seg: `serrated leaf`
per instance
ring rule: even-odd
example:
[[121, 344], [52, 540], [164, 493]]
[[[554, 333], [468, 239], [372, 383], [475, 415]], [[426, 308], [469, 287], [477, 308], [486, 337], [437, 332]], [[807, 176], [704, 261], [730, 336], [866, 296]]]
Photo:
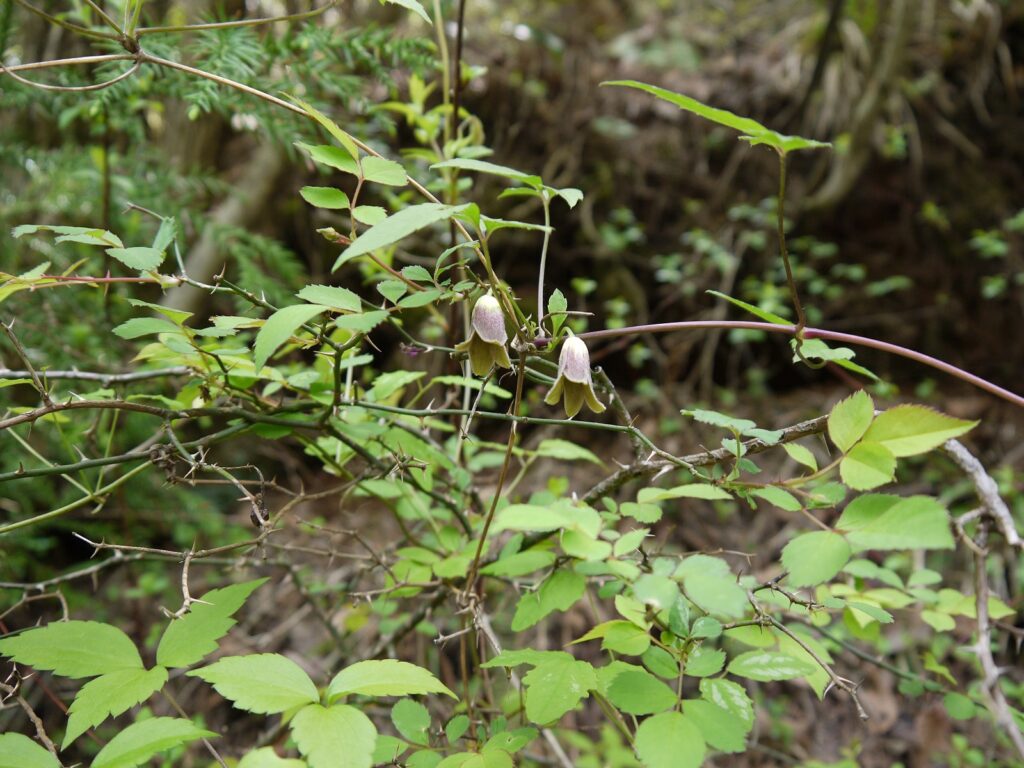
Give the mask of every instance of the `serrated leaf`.
[[50, 670], [61, 676], [72, 678], [92, 677], [124, 669], [141, 669], [143, 665], [136, 646], [121, 630], [104, 623], [89, 621], [54, 622], [0, 640], [0, 654], [11, 657], [14, 661], [42, 670]]
[[615, 676], [607, 690], [607, 697], [620, 711], [635, 715], [645, 715], [664, 711], [674, 707], [678, 700], [676, 693], [663, 682], [644, 670], [623, 671]]
[[391, 720], [400, 735], [410, 742], [424, 746], [429, 745], [429, 733], [431, 718], [428, 709], [418, 702], [408, 699], [402, 699], [393, 706], [391, 713]]
[[635, 734], [635, 748], [645, 768], [698, 768], [702, 765], [706, 749], [705, 741], [697, 725], [683, 714], [676, 712], [665, 712], [646, 719], [641, 723]]
[[556, 571], [546, 579], [539, 589], [534, 592], [523, 595], [518, 602], [511, 626], [512, 630], [518, 632], [534, 625], [546, 616], [555, 611], [566, 611], [582, 597], [586, 584], [584, 577], [572, 571], [562, 569]]
[[164, 260], [165, 253], [148, 246], [125, 248], [107, 248], [106, 253], [131, 269], [142, 271], [156, 270]]
[[300, 304], [282, 308], [273, 313], [265, 322], [256, 337], [254, 347], [254, 365], [256, 372], [260, 371], [276, 350], [288, 340], [301, 326], [329, 309], [325, 306], [306, 304]]
[[301, 197], [312, 206], [323, 209], [336, 210], [347, 210], [350, 206], [350, 202], [347, 194], [341, 190], [333, 187], [305, 186], [299, 190]]
[[404, 208], [362, 233], [339, 257], [335, 264], [334, 269], [338, 268], [341, 264], [350, 259], [396, 243], [414, 232], [449, 218], [465, 209], [467, 205], [457, 206], [448, 206], [437, 203], [425, 203]]
[[733, 713], [709, 701], [703, 700], [685, 700], [684, 705], [684, 713], [697, 727], [704, 739], [711, 748], [728, 753], [742, 753], [745, 749], [745, 738], [750, 727], [737, 718]]
[[97, 228], [54, 225], [40, 225], [31, 224], [15, 226], [12, 231], [12, 237], [17, 238], [42, 231], [47, 231], [58, 235], [55, 243], [70, 242], [95, 246], [102, 246], [123, 248], [123, 243], [118, 236], [110, 232]]
[[209, 683], [223, 696], [231, 701], [236, 708], [260, 714], [270, 714], [282, 712], [305, 704], [319, 701], [319, 695], [315, 685], [306, 673], [294, 662], [279, 654], [267, 653], [225, 657], [208, 666], [188, 672], [188, 676], [197, 677]]
[[354, 694], [373, 696], [404, 696], [416, 694], [442, 693], [456, 699], [459, 698], [429, 671], [411, 663], [389, 659], [362, 661], [343, 669], [332, 679], [328, 688], [328, 694], [331, 699], [340, 696]]
[[852, 552], [850, 545], [843, 536], [831, 531], [815, 531], [797, 536], [787, 544], [782, 553], [782, 563], [789, 573], [788, 580], [791, 585], [796, 587], [813, 586], [827, 581], [840, 572], [849, 560]]
[[525, 504], [513, 504], [502, 509], [496, 514], [491, 533], [499, 533], [506, 530], [530, 532], [544, 532], [562, 529], [574, 529], [583, 531], [594, 537], [598, 535], [601, 525], [600, 515], [590, 507], [561, 505], [557, 506], [545, 506]]
[[978, 421], [969, 421], [953, 418], [928, 407], [917, 405], [900, 405], [885, 411], [877, 416], [865, 434], [864, 439], [876, 442], [884, 446], [897, 457], [905, 457], [921, 454], [941, 445], [948, 440], [962, 435], [977, 425]]
[[405, 186], [408, 180], [406, 172], [402, 165], [394, 161], [374, 156], [368, 156], [362, 161], [363, 175], [366, 180], [389, 186]]
[[186, 667], [197, 662], [217, 648], [217, 642], [236, 623], [231, 617], [244, 603], [254, 590], [266, 582], [266, 577], [209, 591], [201, 597], [202, 602], [193, 602], [188, 613], [171, 621], [162, 636], [157, 649], [157, 663], [169, 667]]
[[312, 704], [301, 709], [291, 721], [291, 732], [300, 752], [306, 759], [310, 768], [336, 768], [340, 765], [350, 768], [371, 768], [378, 732], [372, 721], [357, 708], [346, 705], [336, 705], [328, 708], [317, 704]]
[[702, 679], [699, 684], [702, 697], [715, 705], [724, 709], [744, 725], [748, 732], [752, 726], [754, 721], [753, 704], [744, 688], [735, 682], [720, 678], [713, 679]]
[[882, 494], [868, 494], [855, 499], [847, 505], [835, 526], [838, 530], [847, 532], [847, 539], [856, 551], [871, 549], [952, 549], [955, 543], [949, 530], [948, 512], [936, 499], [924, 496], [900, 497]]
[[559, 189], [556, 192], [557, 196], [563, 199], [571, 210], [584, 198], [584, 194], [580, 189], [568, 187]]
[[148, 761], [155, 755], [186, 743], [202, 738], [213, 738], [216, 734], [198, 727], [189, 720], [165, 717], [158, 717], [131, 724], [115, 736], [100, 751], [92, 763], [92, 768], [133, 768]]
[[150, 670], [138, 669], [125, 669], [105, 674], [85, 684], [77, 694], [69, 710], [69, 719], [61, 749], [64, 749], [85, 731], [100, 724], [109, 717], [114, 717], [147, 700], [167, 682], [168, 674], [164, 667], [158, 666]]
[[309, 303], [347, 312], [359, 312], [361, 308], [361, 299], [355, 292], [342, 287], [314, 284], [306, 286], [295, 295]]
[[865, 434], [874, 416], [874, 403], [866, 391], [860, 390], [849, 397], [837, 403], [830, 412], [827, 423], [828, 432], [833, 442], [841, 451], [846, 452]]
[[568, 657], [550, 658], [527, 673], [522, 680], [526, 688], [526, 715], [531, 722], [542, 724], [550, 723], [558, 720], [567, 712], [575, 708], [581, 700], [589, 695], [589, 691], [597, 686], [597, 679], [592, 666], [588, 663]]
[[792, 679], [809, 675], [814, 673], [816, 669], [815, 665], [781, 652], [762, 650], [756, 650], [743, 653], [733, 659], [728, 666], [728, 673], [762, 682]]
[[840, 464], [840, 475], [844, 483], [852, 489], [861, 491], [870, 490], [895, 480], [896, 456], [882, 443], [872, 441], [866, 436], [851, 448]]
[[655, 504], [641, 504], [633, 502], [625, 502], [619, 506], [619, 510], [622, 515], [631, 517], [641, 523], [653, 524], [659, 521], [663, 514], [662, 508]]
[[483, 574], [513, 578], [529, 574], [551, 566], [556, 560], [556, 554], [549, 550], [538, 550], [534, 549], [504, 557], [480, 569]]
[[9, 732], [0, 734], [0, 768], [60, 768], [61, 764], [49, 751], [26, 736], [18, 733]]

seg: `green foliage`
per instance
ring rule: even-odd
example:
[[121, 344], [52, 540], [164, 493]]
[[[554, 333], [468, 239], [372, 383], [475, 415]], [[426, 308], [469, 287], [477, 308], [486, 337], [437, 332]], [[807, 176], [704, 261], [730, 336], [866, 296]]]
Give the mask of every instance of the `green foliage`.
[[[494, 242], [536, 242], [542, 266], [552, 243], [552, 200], [578, 207], [584, 192], [492, 161], [478, 118], [451, 103], [448, 84], [409, 74], [407, 101], [395, 97], [340, 125], [330, 116], [363, 82], [300, 76], [330, 69], [335, 32], [282, 31], [225, 25], [200, 32], [177, 54], [166, 31], [146, 38], [153, 55], [179, 55], [259, 91], [306, 84], [287, 119], [306, 118], [334, 144], [294, 142], [327, 180], [300, 188], [294, 210], [325, 218], [319, 234], [343, 250], [330, 268], [252, 230], [209, 220], [228, 266], [208, 284], [189, 277], [180, 253], [195, 224], [187, 209], [95, 227], [40, 224], [15, 227], [29, 269], [0, 275], [0, 300], [24, 313], [38, 297], [99, 288], [80, 330], [83, 362], [129, 376], [46, 375], [52, 361], [11, 347], [31, 371], [8, 382], [18, 396], [1, 416], [18, 457], [3, 479], [60, 478], [61, 487], [34, 490], [46, 503], [0, 524], [0, 537], [39, 531], [25, 546], [54, 550], [68, 526], [96, 526], [115, 555], [87, 572], [101, 580], [136, 553], [154, 557], [143, 577], [125, 573], [139, 602], [133, 638], [110, 623], [57, 619], [0, 638], [0, 652], [16, 664], [84, 682], [70, 705], [61, 747], [68, 749], [89, 729], [103, 729], [105, 742], [91, 768], [128, 768], [201, 739], [209, 743], [279, 723], [274, 748], [242, 745], [240, 768], [370, 766], [497, 768], [533, 764], [532, 750], [571, 743], [580, 765], [698, 766], [715, 753], [743, 754], [760, 706], [774, 719], [791, 687], [809, 688], [821, 699], [833, 683], [860, 706], [842, 671], [852, 658], [873, 659], [917, 691], [938, 693], [953, 720], [983, 719], [991, 693], [966, 680], [946, 637], [963, 621], [1013, 616], [1005, 602], [965, 594], [943, 575], [961, 489], [942, 490], [923, 456], [976, 426], [919, 404], [880, 409], [865, 389], [841, 400], [821, 419], [786, 428], [772, 412], [751, 420], [693, 404], [671, 417], [696, 453], [665, 448], [610, 380], [592, 369], [589, 347], [610, 336], [646, 333], [625, 325], [629, 303], [600, 334], [581, 335], [597, 280], [561, 275], [522, 301], [518, 271], [508, 273]], [[237, 651], [266, 644], [225, 641], [243, 607], [261, 585], [286, 573], [320, 636], [304, 625], [302, 656]], [[178, 70], [102, 96], [114, 119], [125, 120], [131, 98], [180, 97], [193, 120], [210, 111], [249, 117], [241, 95], [224, 96], [212, 79], [186, 80]], [[772, 131], [756, 121], [635, 80], [614, 82], [662, 99], [781, 154], [829, 145]], [[783, 301], [740, 291], [751, 302], [710, 291], [789, 335], [795, 360], [828, 362], [878, 380], [823, 337], [801, 338]], [[251, 727], [230, 729], [222, 706], [176, 718], [151, 716], [143, 707], [157, 691], [169, 695], [183, 674], [211, 685]], [[345, 37], [350, 62], [379, 74], [413, 47], [368, 33]], [[638, 217], [623, 209], [594, 229], [610, 253], [623, 254], [646, 238]], [[240, 580], [190, 598], [197, 562], [225, 563], [279, 575]], [[53, 755], [22, 735], [0, 735], [0, 766], [53, 766]], [[231, 315], [173, 310], [158, 292], [186, 284], [236, 309]], [[783, 521], [769, 538], [759, 524], [737, 551], [703, 545], [711, 526], [745, 529], [753, 513]], [[571, 426], [548, 409], [570, 385], [586, 388], [593, 415]], [[685, 240], [733, 283], [736, 256], [705, 232]], [[291, 606], [284, 601], [246, 622], [262, 639], [292, 631]], [[415, 142], [397, 162], [377, 153], [391, 114], [403, 119]], [[562, 729], [563, 719], [578, 710], [607, 720], [597, 739]], [[251, 114], [263, 129], [290, 144], [299, 128], [261, 107]], [[562, 613], [579, 622], [576, 641], [556, 651], [547, 632]], [[164, 626], [154, 607], [179, 582], [186, 605]], [[763, 225], [776, 204], [781, 246], [787, 225], [779, 201], [731, 214]], [[495, 201], [469, 198], [478, 176], [496, 176], [503, 188]], [[683, 258], [664, 257], [658, 265], [664, 284], [685, 283]], [[82, 592], [63, 605], [68, 615], [95, 615], [100, 599]], [[930, 490], [910, 496], [870, 492], [912, 476]], [[793, 249], [804, 260], [829, 256], [828, 243], [804, 242]], [[542, 220], [519, 220], [499, 206], [511, 197]], [[464, 336], [471, 328], [491, 348], [482, 365]], [[392, 1], [443, 29], [415, 0]], [[485, 329], [472, 310], [483, 295], [492, 314]], [[805, 263], [790, 288], [813, 283], [814, 269]], [[281, 62], [305, 47], [286, 83]], [[166, 486], [171, 501], [155, 510], [149, 499]], [[165, 573], [180, 547], [180, 582]], [[744, 247], [765, 249], [753, 228]], [[633, 448], [626, 464], [611, 440]], [[408, 636], [436, 639], [411, 650]], [[129, 530], [142, 543], [118, 548]], [[900, 632], [898, 653], [883, 631]]]

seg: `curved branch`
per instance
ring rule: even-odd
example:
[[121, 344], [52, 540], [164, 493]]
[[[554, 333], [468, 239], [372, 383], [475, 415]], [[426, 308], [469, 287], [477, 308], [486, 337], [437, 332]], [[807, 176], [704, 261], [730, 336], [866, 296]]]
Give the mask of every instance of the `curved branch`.
[[142, 63], [137, 59], [129, 69], [109, 80], [99, 83], [83, 86], [62, 86], [38, 83], [23, 77], [11, 70], [0, 62], [0, 73], [5, 73], [24, 85], [43, 90], [58, 92], [81, 92], [98, 91], [109, 87], [130, 77], [137, 72]]

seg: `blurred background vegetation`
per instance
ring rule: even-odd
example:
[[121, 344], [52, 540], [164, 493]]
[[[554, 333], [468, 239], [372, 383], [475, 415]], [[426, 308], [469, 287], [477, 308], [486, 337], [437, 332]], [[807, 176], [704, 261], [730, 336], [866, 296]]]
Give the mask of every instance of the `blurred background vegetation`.
[[[576, 329], [726, 316], [726, 306], [705, 291], [718, 290], [784, 316], [792, 316], [773, 234], [776, 158], [670, 106], [629, 90], [600, 88], [605, 79], [648, 81], [756, 119], [774, 129], [834, 142], [833, 152], [799, 154], [790, 161], [788, 211], [791, 248], [810, 324], [867, 335], [920, 349], [1019, 392], [1024, 365], [1024, 3], [1014, 0], [541, 0], [466, 0], [461, 98], [498, 163], [542, 175], [548, 185], [580, 187], [587, 196], [574, 210], [555, 205], [549, 279], [589, 316]], [[339, 248], [315, 233], [337, 222], [303, 202], [297, 190], [324, 178], [293, 144], [310, 131], [300, 118], [228, 89], [173, 71], [144, 66], [136, 75], [100, 92], [45, 92], [0, 75], [0, 270], [17, 274], [49, 259], [58, 273], [86, 254], [45, 240], [9, 237], [14, 224], [45, 223], [103, 227], [132, 242], [150, 242], [157, 223], [139, 208], [179, 219], [183, 260], [199, 280], [224, 272], [277, 305], [309, 281], [358, 285], [366, 276], [355, 266], [330, 274]], [[369, 0], [343, 0], [319, 16], [265, 27], [147, 35], [147, 50], [274, 93], [300, 94], [389, 157], [404, 152], [412, 175], [430, 177], [416, 153], [418, 116], [440, 101], [436, 30], [402, 8]], [[763, 426], [783, 426], [822, 412], [851, 389], [847, 373], [793, 367], [785, 340], [735, 333], [671, 334], [597, 347], [594, 356], [627, 395], [640, 420], [682, 446], [700, 439], [677, 411], [699, 404], [753, 417]], [[857, 359], [884, 378], [883, 393], [935, 403], [954, 416], [984, 419], [971, 442], [1021, 516], [1024, 417], [1011, 406], [896, 359], [862, 351]], [[110, 291], [55, 291], [3, 310], [17, 313], [19, 335], [36, 360], [53, 368], [122, 371], [134, 350], [95, 330], [97, 316], [111, 327], [124, 319]], [[153, 478], [132, 484], [100, 515], [75, 523], [75, 531], [122, 539], [144, 527], [152, 540], [188, 546], [198, 533], [246, 521], [218, 513], [237, 496], [223, 486], [188, 495]], [[928, 764], [929, 741], [943, 740], [948, 765], [985, 764], [986, 757], [950, 740], [942, 714], [923, 704], [907, 715], [897, 710], [891, 680], [875, 687], [886, 717], [868, 726], [865, 765]], [[27, 11], [17, 0], [0, 3], [0, 59], [7, 65], [107, 51]], [[771, 722], [765, 741], [795, 759], [824, 754], [837, 760], [845, 747], [811, 698]], [[262, 17], [307, 10], [292, 1], [157, 0], [146, 5], [148, 24], [180, 24]], [[67, 543], [62, 522], [11, 548], [0, 544], [0, 578], [41, 579], [89, 552]], [[678, 534], [684, 546], [742, 548], [773, 528], [764, 512], [743, 524], [708, 520]], [[497, 271], [527, 297], [536, 278], [536, 237], [505, 234], [494, 254]], [[0, 483], [2, 512], [20, 517], [59, 505], [73, 489], [50, 483]], [[79, 605], [174, 592], [173, 574], [141, 568], [94, 595], [76, 594]], [[74, 87], [106, 80], [129, 68], [120, 63], [27, 73], [36, 81]], [[184, 292], [149, 296], [204, 316], [240, 310], [224, 298]], [[235, 465], [259, 459], [314, 485], [317, 477], [300, 460], [263, 445], [261, 458], [236, 448]], [[42, 454], [74, 456], [74, 446], [102, 440], [110, 424], [51, 435], [54, 445], [34, 445]], [[68, 23], [94, 23], [88, 5], [50, 0], [38, 6]], [[511, 197], [488, 211], [490, 215], [539, 220], [537, 201]], [[27, 455], [7, 435], [0, 443], [0, 471], [15, 470]], [[461, 181], [471, 199], [492, 201], [500, 187], [485, 178]], [[445, 44], [454, 48], [458, 2], [442, 2]], [[1005, 575], [1007, 598], [1019, 609], [1020, 574]], [[133, 446], [147, 436], [127, 422], [118, 438]], [[4, 407], [33, 394], [0, 389]], [[742, 760], [769, 766], [777, 758], [753, 752]], [[0, 364], [17, 369], [18, 358], [4, 346]], [[936, 485], [950, 468], [929, 467]], [[964, 496], [963, 485], [949, 487], [949, 500]], [[397, 338], [385, 352], [402, 359]]]

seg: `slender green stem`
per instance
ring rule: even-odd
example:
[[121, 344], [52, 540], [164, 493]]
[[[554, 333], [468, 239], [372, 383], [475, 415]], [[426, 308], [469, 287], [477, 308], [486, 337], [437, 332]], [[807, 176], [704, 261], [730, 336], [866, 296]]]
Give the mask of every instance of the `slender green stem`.
[[123, 475], [93, 492], [55, 510], [23, 520], [0, 526], [0, 536], [8, 533], [62, 516], [91, 502], [98, 500], [150, 466], [150, 461], [145, 462], [130, 470]]
[[[474, 591], [481, 557], [487, 538], [502, 492], [509, 469], [517, 435], [517, 423], [513, 421], [510, 430], [503, 463], [488, 512], [477, 545], [473, 561], [468, 573], [466, 584], [466, 590], [471, 593]], [[521, 404], [525, 375], [525, 358], [520, 357], [517, 373], [516, 389], [510, 415], [516, 418]]]
[[543, 206], [544, 222], [545, 227], [540, 258], [537, 292], [537, 320], [538, 332], [544, 333], [542, 321], [545, 315], [544, 293], [545, 283], [546, 262], [551, 231], [550, 224], [550, 198], [547, 191], [543, 190], [540, 195]]

